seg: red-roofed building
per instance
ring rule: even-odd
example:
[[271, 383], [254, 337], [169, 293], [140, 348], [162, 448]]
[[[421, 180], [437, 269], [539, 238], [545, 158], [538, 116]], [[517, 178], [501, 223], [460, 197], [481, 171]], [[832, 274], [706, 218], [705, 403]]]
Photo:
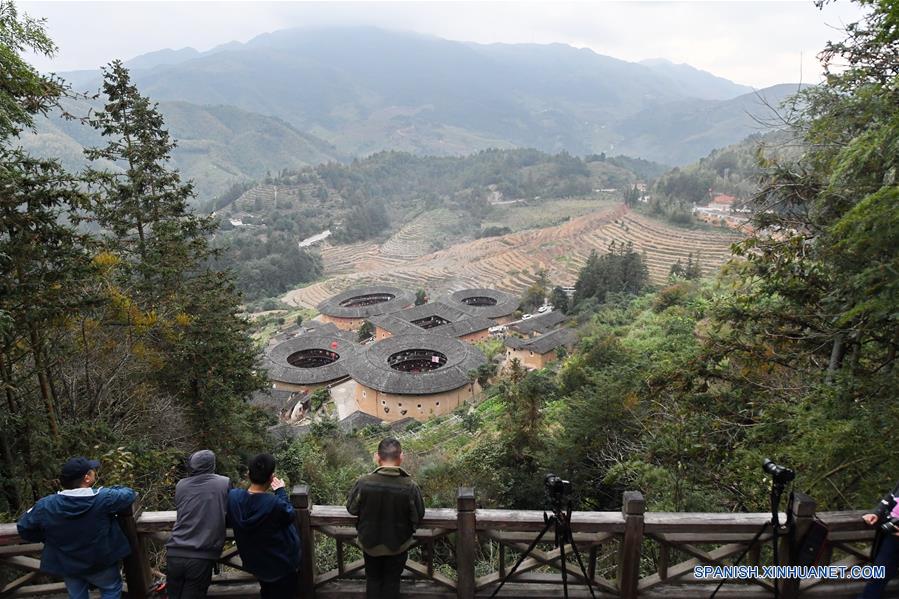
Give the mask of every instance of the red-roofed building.
[[712, 199], [710, 207], [715, 206], [726, 207], [732, 207], [736, 200], [737, 199], [733, 196], [725, 194], [715, 194]]

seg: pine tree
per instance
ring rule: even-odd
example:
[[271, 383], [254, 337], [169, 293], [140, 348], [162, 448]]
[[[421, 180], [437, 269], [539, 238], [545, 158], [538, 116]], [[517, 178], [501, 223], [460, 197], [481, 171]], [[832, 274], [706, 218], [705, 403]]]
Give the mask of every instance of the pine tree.
[[553, 288], [551, 296], [551, 302], [553, 306], [553, 309], [567, 314], [569, 307], [569, 303], [568, 296], [560, 285]]
[[122, 174], [91, 170], [90, 178], [95, 196], [94, 210], [98, 224], [105, 229], [107, 250], [121, 257], [125, 266], [121, 283], [133, 290], [133, 298], [146, 318], [145, 324], [129, 323], [156, 354], [157, 369], [151, 373], [160, 389], [175, 397], [188, 420], [198, 442], [215, 449], [232, 447], [248, 417], [244, 401], [265, 382], [257, 373], [256, 352], [247, 333], [248, 323], [238, 315], [239, 298], [230, 275], [210, 268], [215, 253], [208, 243], [216, 224], [211, 218], [197, 216], [188, 209], [194, 192], [190, 183], [182, 183], [178, 172], [169, 167], [170, 154], [175, 145], [164, 128], [164, 122], [155, 105], [140, 94], [123, 65], [116, 60], [104, 72], [105, 108], [91, 120], [107, 141], [105, 147], [88, 150], [89, 158], [107, 160], [123, 166]]
[[57, 359], [66, 352], [57, 338], [61, 322], [83, 303], [81, 281], [89, 273], [85, 237], [68, 224], [67, 214], [86, 207], [78, 180], [53, 161], [34, 158], [21, 150], [10, 147], [15, 135], [33, 125], [33, 117], [47, 113], [68, 92], [59, 80], [41, 75], [21, 58], [21, 53], [29, 51], [51, 57], [56, 48], [43, 30], [41, 22], [19, 14], [13, 3], [0, 2], [0, 182], [0, 351], [0, 383], [3, 387], [3, 408], [0, 412], [0, 475], [6, 507], [14, 513], [25, 496], [40, 493], [39, 481], [50, 474], [46, 463], [60, 441], [60, 408], [53, 378]]

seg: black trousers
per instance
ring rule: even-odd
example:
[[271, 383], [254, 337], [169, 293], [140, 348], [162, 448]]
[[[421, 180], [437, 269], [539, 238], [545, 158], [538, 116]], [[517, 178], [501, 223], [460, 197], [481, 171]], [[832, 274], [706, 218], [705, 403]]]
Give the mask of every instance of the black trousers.
[[298, 574], [293, 572], [288, 575], [278, 580], [267, 582], [263, 581], [259, 581], [260, 587], [260, 599], [292, 599], [296, 596], [298, 580]]
[[169, 599], [206, 599], [207, 591], [210, 584], [215, 561], [206, 559], [175, 557], [167, 557], [166, 576], [166, 591]]
[[859, 599], [876, 599], [881, 597], [885, 588], [892, 578], [896, 575], [899, 564], [899, 538], [891, 534], [886, 534], [883, 538], [874, 561], [872, 565], [885, 567], [885, 578], [881, 579], [871, 580], [866, 586]]
[[409, 552], [405, 552], [395, 555], [374, 557], [364, 553], [366, 580], [366, 599], [397, 599], [400, 595], [400, 579]]

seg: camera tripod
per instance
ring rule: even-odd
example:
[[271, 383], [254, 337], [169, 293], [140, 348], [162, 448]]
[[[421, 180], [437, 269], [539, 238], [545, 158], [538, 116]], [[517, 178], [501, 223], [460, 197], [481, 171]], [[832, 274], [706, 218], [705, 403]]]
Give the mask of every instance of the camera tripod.
[[[784, 474], [774, 474], [770, 493], [771, 519], [763, 524], [733, 565], [738, 565], [756, 544], [764, 533], [770, 527], [772, 535], [773, 564], [779, 565], [779, 544], [778, 539], [781, 532], [781, 527], [779, 519], [779, 506], [788, 481], [792, 481], [793, 471], [783, 468]], [[786, 513], [786, 522], [784, 526], [786, 532], [791, 535], [793, 528], [793, 517], [792, 513], [793, 495], [792, 492], [789, 497]], [[722, 578], [708, 599], [714, 599], [726, 579]], [[774, 586], [773, 591], [775, 599], [779, 599], [779, 590], [778, 581], [774, 579]]]
[[560, 501], [554, 501], [551, 516], [544, 511], [545, 526], [523, 554], [519, 558], [510, 571], [504, 576], [499, 585], [493, 592], [490, 597], [495, 597], [503, 587], [507, 580], [511, 578], [523, 562], [532, 552], [547, 532], [552, 528], [554, 532], [554, 544], [560, 551], [561, 570], [564, 598], [568, 599], [568, 578], [565, 545], [569, 544], [572, 552], [575, 556], [581, 572], [592, 597], [596, 599], [591, 580], [587, 574], [579, 551], [575, 543], [570, 526], [572, 508], [570, 500], [563, 511]]

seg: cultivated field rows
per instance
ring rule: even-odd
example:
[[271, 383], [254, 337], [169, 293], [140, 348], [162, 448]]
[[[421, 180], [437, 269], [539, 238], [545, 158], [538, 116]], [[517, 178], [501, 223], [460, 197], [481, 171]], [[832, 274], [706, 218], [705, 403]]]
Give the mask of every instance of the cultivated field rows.
[[[353, 286], [372, 284], [389, 284], [411, 289], [426, 288], [432, 296], [468, 287], [492, 287], [519, 293], [534, 281], [538, 270], [546, 269], [553, 284], [571, 285], [592, 250], [602, 253], [609, 251], [610, 244], [633, 244], [634, 249], [645, 253], [651, 280], [659, 284], [666, 279], [672, 265], [679, 259], [685, 264], [689, 254], [700, 261], [704, 274], [709, 274], [729, 258], [731, 244], [739, 238], [735, 233], [680, 229], [631, 212], [623, 204], [575, 218], [561, 225], [461, 243], [442, 250], [415, 257], [402, 258], [401, 248], [397, 248], [398, 236], [391, 238], [391, 255], [385, 255], [383, 248], [371, 242], [344, 246], [322, 246], [326, 280], [284, 295], [285, 302], [313, 307], [325, 298]], [[421, 247], [411, 228], [403, 233], [413, 248]], [[425, 231], [430, 228], [419, 225], [420, 230]]]

